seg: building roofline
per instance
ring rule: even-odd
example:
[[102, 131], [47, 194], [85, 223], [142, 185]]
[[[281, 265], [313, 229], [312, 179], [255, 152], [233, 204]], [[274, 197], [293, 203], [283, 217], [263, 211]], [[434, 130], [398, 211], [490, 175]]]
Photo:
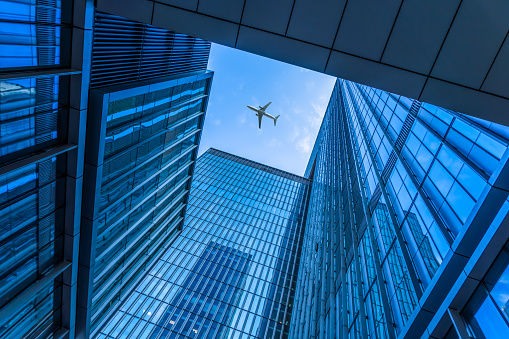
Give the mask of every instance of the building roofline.
[[203, 154], [207, 153], [222, 157], [231, 160], [233, 160], [239, 163], [247, 165], [254, 168], [292, 180], [299, 182], [306, 183], [310, 183], [313, 181], [308, 178], [301, 176], [273, 167], [239, 156], [223, 151], [214, 148], [210, 148]]

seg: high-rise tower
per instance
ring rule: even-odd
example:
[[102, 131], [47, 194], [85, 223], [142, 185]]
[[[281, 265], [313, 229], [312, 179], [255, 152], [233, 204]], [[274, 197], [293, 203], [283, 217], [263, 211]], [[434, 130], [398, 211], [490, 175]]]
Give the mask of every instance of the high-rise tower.
[[65, 336], [74, 325], [75, 295], [81, 202], [81, 195], [88, 86], [87, 65], [82, 64], [91, 48], [83, 41], [90, 30], [83, 24], [86, 20], [85, 2], [52, 0], [29, 0], [25, 1], [3, 1], [0, 5], [0, 256], [0, 338]]
[[343, 80], [337, 80], [306, 173], [313, 181], [309, 204], [292, 326], [291, 338], [414, 338], [423, 336], [461, 338], [472, 335], [490, 337], [509, 333], [508, 320], [503, 310], [507, 300], [507, 285], [509, 257], [505, 244], [509, 238], [508, 210], [509, 136], [508, 128], [413, 100]]
[[177, 236], [181, 230], [213, 73], [206, 71], [210, 46], [209, 42], [148, 25], [97, 12], [92, 1], [24, 0], [0, 2], [0, 337], [87, 337], [139, 280], [165, 246]]
[[101, 335], [112, 338], [125, 337], [141, 337], [158, 338], [173, 337], [206, 338], [246, 337], [255, 338], [284, 338], [288, 337], [301, 246], [304, 228], [303, 222], [310, 188], [310, 180], [223, 152], [211, 148], [198, 159], [193, 181], [189, 205], [182, 234], [161, 257], [142, 282], [120, 307], [119, 311], [101, 328]]
[[95, 12], [87, 135], [84, 176], [87, 184], [83, 191], [82, 223], [78, 279], [78, 296], [77, 335], [84, 338], [92, 336], [156, 262], [167, 246], [179, 236], [182, 227], [212, 79], [212, 72], [206, 72], [210, 43], [202, 40], [102, 13]]

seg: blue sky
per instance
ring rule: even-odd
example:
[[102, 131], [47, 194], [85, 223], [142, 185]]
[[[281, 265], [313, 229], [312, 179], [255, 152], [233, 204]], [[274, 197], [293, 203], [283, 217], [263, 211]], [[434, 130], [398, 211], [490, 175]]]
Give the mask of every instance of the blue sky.
[[[303, 175], [308, 160], [335, 82], [333, 77], [263, 57], [212, 43], [208, 67], [215, 72], [199, 151], [200, 155], [208, 149], [212, 147], [299, 175]], [[263, 118], [261, 131], [254, 112], [248, 109], [247, 105], [257, 106], [264, 105], [272, 101], [266, 112], [273, 115], [281, 115], [275, 128], [271, 119]]]

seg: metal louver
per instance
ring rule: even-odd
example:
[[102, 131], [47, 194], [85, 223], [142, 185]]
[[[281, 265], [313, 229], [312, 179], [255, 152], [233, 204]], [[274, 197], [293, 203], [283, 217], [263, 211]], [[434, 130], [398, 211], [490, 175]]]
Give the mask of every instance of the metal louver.
[[173, 75], [206, 70], [210, 48], [210, 42], [141, 23], [134, 22], [117, 16], [96, 12], [93, 43], [91, 87], [94, 88]]

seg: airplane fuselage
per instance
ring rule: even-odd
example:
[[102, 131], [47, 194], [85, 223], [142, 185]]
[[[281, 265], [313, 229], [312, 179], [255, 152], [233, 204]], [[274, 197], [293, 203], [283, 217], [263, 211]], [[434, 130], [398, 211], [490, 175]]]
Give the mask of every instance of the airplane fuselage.
[[261, 124], [263, 115], [264, 116], [266, 116], [270, 118], [274, 121], [274, 126], [276, 126], [277, 119], [279, 118], [279, 115], [275, 117], [265, 112], [266, 108], [272, 103], [270, 102], [264, 106], [259, 106], [259, 109], [249, 105], [247, 107], [252, 110], [256, 112], [257, 112], [256, 115], [258, 118], [259, 127], [261, 130]]
[[256, 107], [250, 106], [248, 105], [247, 107], [256, 112], [258, 113], [256, 114], [261, 114], [262, 116], [264, 115], [272, 119], [275, 119], [275, 117], [271, 115], [260, 109], [254, 108]]

